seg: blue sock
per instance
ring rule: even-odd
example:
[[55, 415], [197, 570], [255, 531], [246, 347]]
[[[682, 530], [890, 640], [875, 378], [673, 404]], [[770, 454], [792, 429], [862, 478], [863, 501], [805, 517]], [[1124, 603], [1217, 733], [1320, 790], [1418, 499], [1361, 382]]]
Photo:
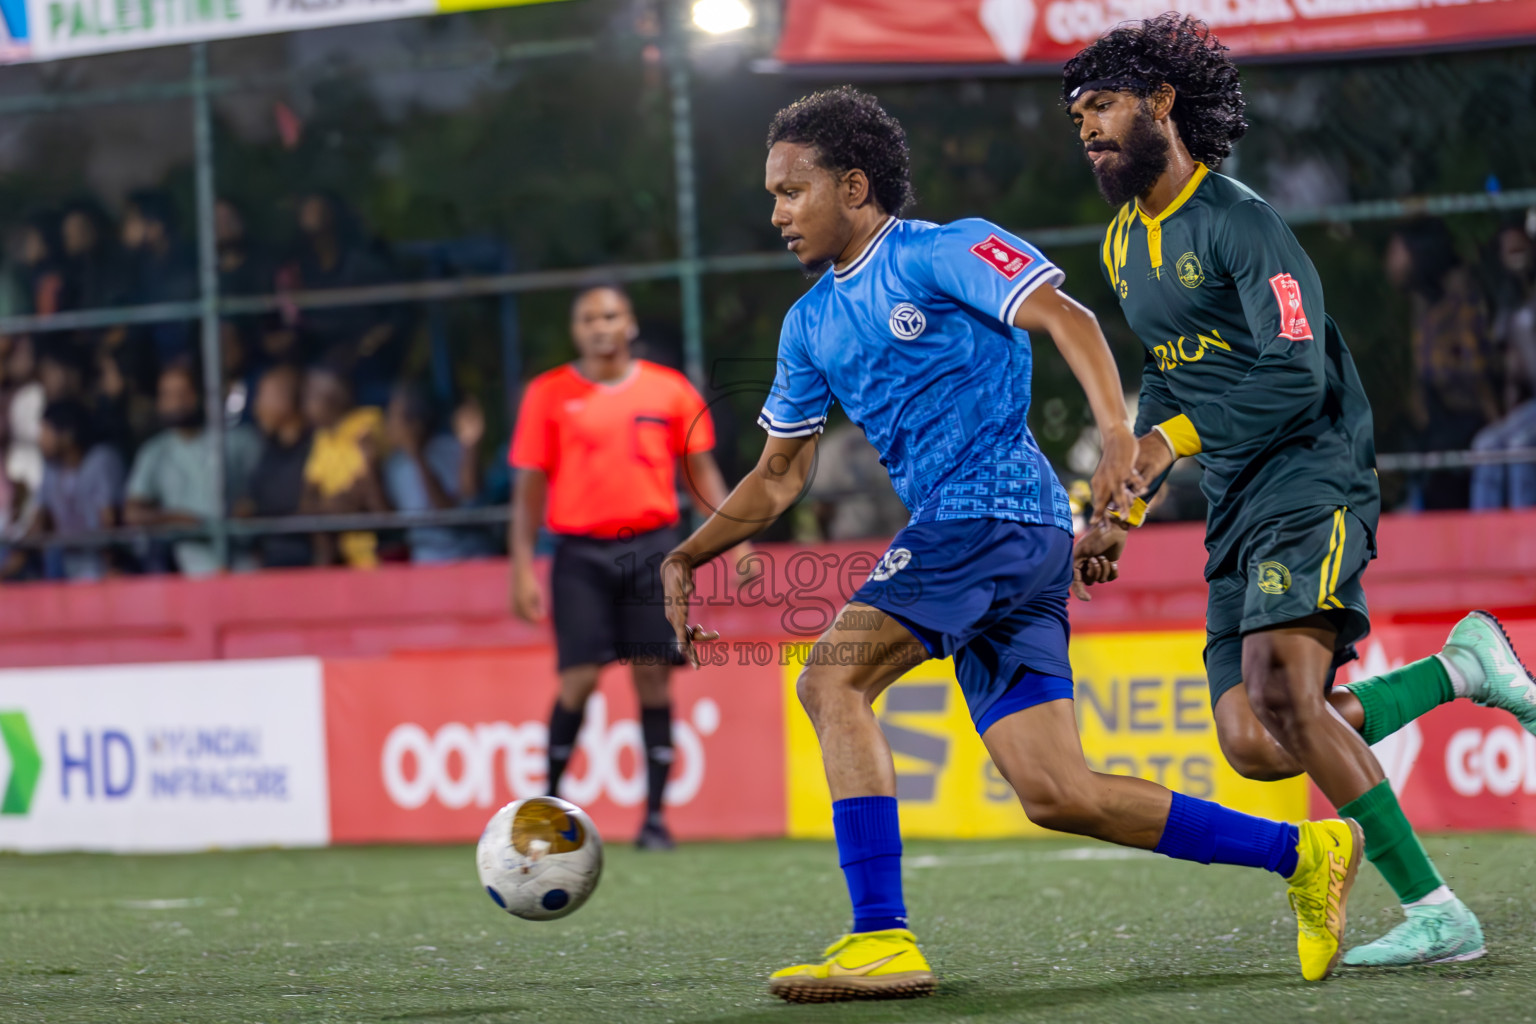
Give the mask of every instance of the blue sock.
[[839, 856], [853, 905], [853, 932], [867, 932], [907, 927], [906, 910], [903, 899], [901, 872], [901, 843], [897, 802], [894, 797], [868, 796], [840, 800], [833, 803], [833, 821]]
[[1204, 863], [1220, 863], [1264, 868], [1286, 878], [1295, 873], [1298, 861], [1299, 830], [1297, 826], [1236, 812], [1218, 804], [1173, 793], [1168, 820], [1155, 851], [1174, 858]]

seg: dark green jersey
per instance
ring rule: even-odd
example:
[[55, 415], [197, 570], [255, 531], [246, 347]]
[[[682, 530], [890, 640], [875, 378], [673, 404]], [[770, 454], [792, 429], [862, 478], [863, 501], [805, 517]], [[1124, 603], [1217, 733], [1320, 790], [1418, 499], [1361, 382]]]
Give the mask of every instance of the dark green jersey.
[[1109, 228], [1102, 249], [1103, 268], [1130, 325], [1146, 347], [1136, 433], [1160, 427], [1180, 455], [1195, 455], [1205, 469], [1202, 488], [1209, 500], [1207, 576], [1224, 571], [1240, 536], [1254, 525], [1277, 514], [1312, 506], [1348, 506], [1374, 532], [1379, 511], [1371, 411], [1344, 339], [1326, 313], [1319, 275], [1287, 226], [1268, 204], [1242, 184], [1200, 166], [1187, 186], [1160, 216], [1147, 219], [1133, 201], [1122, 208]]

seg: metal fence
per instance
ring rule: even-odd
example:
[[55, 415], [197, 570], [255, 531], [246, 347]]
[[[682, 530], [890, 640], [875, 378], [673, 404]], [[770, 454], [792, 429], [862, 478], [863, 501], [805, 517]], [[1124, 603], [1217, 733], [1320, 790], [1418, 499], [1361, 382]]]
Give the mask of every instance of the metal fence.
[[[702, 73], [713, 91], [725, 75], [742, 76], [740, 60], [720, 71], [720, 59], [689, 38], [682, 3], [664, 3], [651, 36], [610, 29], [590, 34], [374, 58], [363, 66], [284, 68], [224, 75], [210, 73], [208, 44], [186, 46], [187, 74], [180, 80], [79, 89], [60, 75], [60, 86], [23, 95], [0, 95], [0, 120], [126, 104], [190, 103], [199, 293], [195, 300], [0, 318], [0, 334], [34, 334], [194, 319], [199, 322], [206, 408], [222, 407], [224, 379], [219, 340], [220, 318], [289, 308], [298, 310], [433, 302], [566, 291], [595, 281], [676, 282], [684, 367], [696, 382], [705, 379], [708, 281], [726, 275], [786, 274], [799, 268], [792, 256], [771, 250], [706, 254], [701, 244], [696, 80]], [[406, 73], [515, 69], [544, 62], [598, 62], [617, 59], [650, 62], [664, 77], [667, 100], [664, 117], [671, 159], [672, 257], [390, 283], [363, 287], [250, 295], [219, 294], [214, 223], [216, 149], [212, 100], [253, 90], [313, 88], [335, 80]], [[506, 522], [505, 506], [407, 515], [296, 517], [259, 521], [218, 516], [199, 529], [115, 530], [71, 539], [70, 545], [124, 543], [148, 537], [209, 536], [226, 565], [230, 540], [268, 533], [326, 532], [433, 525], [486, 525]], [[1459, 191], [1284, 208], [1283, 213], [1293, 225], [1347, 225], [1425, 215], [1494, 214], [1536, 206], [1536, 188], [1510, 188], [1521, 180], [1487, 181]], [[1315, 117], [1308, 143], [1342, 154], [1377, 186], [1390, 178], [1391, 119]], [[1378, 74], [1364, 76], [1376, 93], [1410, 99], [1436, 81], [1444, 88], [1456, 58], [1419, 58], [1406, 62], [1375, 62]], [[1361, 79], [1361, 69], [1312, 67], [1288, 77], [1283, 69], [1265, 68], [1267, 96], [1346, 92]], [[1536, 459], [1532, 450], [1498, 453], [1393, 453], [1380, 457], [1383, 472], [1411, 472]], [[1050, 250], [1097, 244], [1102, 236], [1102, 216], [1092, 222], [1028, 227], [1030, 240]], [[1273, 138], [1258, 129], [1238, 152], [1246, 167], [1275, 158]], [[503, 353], [504, 394], [513, 405], [524, 362], [516, 348]], [[1507, 56], [1508, 72], [1527, 90], [1536, 79], [1529, 54]], [[223, 446], [216, 435], [208, 471], [223, 494]], [[1442, 94], [1430, 97], [1430, 118], [1456, 116]], [[1032, 93], [1048, 107], [1051, 83], [1036, 83]], [[1467, 84], [1457, 102], [1474, 103], [1476, 88]], [[210, 414], [209, 426], [218, 436], [222, 419]], [[1507, 173], [1525, 176], [1523, 164]]]

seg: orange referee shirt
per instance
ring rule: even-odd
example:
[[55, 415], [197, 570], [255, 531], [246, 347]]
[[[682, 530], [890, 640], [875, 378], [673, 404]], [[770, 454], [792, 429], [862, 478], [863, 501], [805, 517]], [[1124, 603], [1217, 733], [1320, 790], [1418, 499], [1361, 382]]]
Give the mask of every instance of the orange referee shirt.
[[585, 378], [571, 363], [540, 375], [529, 383], [519, 412], [508, 459], [513, 468], [544, 470], [549, 479], [545, 524], [556, 533], [612, 538], [627, 528], [638, 533], [671, 525], [679, 519], [674, 467], [678, 457], [714, 448], [713, 423], [700, 395], [682, 373], [642, 360], [634, 360], [629, 376], [616, 383], [598, 383]]

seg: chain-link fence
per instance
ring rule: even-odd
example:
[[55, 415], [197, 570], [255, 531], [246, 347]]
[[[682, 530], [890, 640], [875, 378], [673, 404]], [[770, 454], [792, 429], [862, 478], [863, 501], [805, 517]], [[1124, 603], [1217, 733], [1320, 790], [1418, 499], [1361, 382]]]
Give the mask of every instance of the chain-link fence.
[[[721, 400], [722, 464], [731, 476], [756, 456], [755, 397], [734, 386], [730, 367], [773, 358], [781, 315], [806, 286], [772, 230], [761, 184], [764, 128], [775, 109], [822, 82], [750, 72], [750, 60], [771, 47], [771, 28], [745, 44], [714, 44], [686, 33], [681, 6], [642, 1], [472, 13], [0, 68], [0, 226], [8, 242], [0, 306], [8, 453], [35, 444], [12, 398], [25, 388], [75, 389], [112, 427], [125, 469], [156, 431], [154, 373], [175, 359], [200, 357], [210, 421], [232, 428], [250, 417], [259, 372], [276, 360], [323, 361], [341, 349], [361, 401], [383, 403], [399, 380], [417, 383], [447, 423], [471, 399], [487, 414], [475, 452], [484, 490], [456, 497], [466, 508], [414, 513], [410, 526], [439, 521], [490, 535], [505, 515], [504, 441], [522, 380], [571, 358], [566, 326], [571, 289], [599, 278], [630, 283], [650, 358], [684, 367]], [[1245, 68], [1251, 129], [1225, 170], [1253, 185], [1288, 216], [1323, 275], [1330, 308], [1355, 353], [1375, 408], [1384, 469], [1430, 468], [1403, 455], [1421, 443], [1413, 414], [1412, 300], [1392, 286], [1382, 261], [1396, 223], [1415, 214], [1441, 214], [1492, 318], [1519, 290], [1493, 249], [1498, 228], [1536, 203], [1536, 52], [1524, 49]], [[990, 217], [1039, 243], [1068, 271], [1068, 289], [1099, 312], [1131, 386], [1141, 357], [1100, 277], [1095, 249], [1107, 217], [1050, 79], [988, 79], [870, 83], [909, 131], [920, 218]], [[1032, 426], [1066, 473], [1086, 422], [1081, 393], [1049, 346], [1040, 346]], [[386, 513], [235, 519], [229, 502], [202, 522], [158, 528], [165, 539], [203, 529], [217, 538], [406, 526]], [[154, 217], [159, 270], [133, 233]], [[135, 529], [96, 535], [117, 545], [157, 534]], [[1396, 475], [1385, 481], [1390, 505], [1410, 493]]]

